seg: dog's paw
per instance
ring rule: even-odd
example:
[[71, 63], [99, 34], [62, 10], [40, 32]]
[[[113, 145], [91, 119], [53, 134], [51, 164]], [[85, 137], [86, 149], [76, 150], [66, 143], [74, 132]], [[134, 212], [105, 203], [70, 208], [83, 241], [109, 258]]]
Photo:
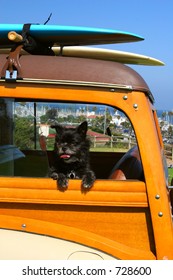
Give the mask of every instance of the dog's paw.
[[60, 173], [58, 176], [58, 181], [57, 179], [58, 185], [59, 187], [65, 189], [68, 187], [68, 180], [66, 176], [64, 174]]
[[50, 177], [54, 180], [58, 180], [58, 173], [54, 172], [53, 171], [50, 175]]
[[83, 176], [82, 181], [82, 187], [85, 189], [90, 189], [93, 185], [96, 178], [94, 173], [93, 171], [89, 171]]

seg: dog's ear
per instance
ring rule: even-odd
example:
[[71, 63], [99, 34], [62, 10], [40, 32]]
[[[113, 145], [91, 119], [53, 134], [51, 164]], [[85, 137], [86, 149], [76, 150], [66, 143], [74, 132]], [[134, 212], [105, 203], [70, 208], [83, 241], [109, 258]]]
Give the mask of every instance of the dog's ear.
[[77, 132], [83, 137], [85, 137], [87, 132], [88, 126], [87, 121], [85, 121], [81, 123], [77, 128]]
[[56, 131], [57, 135], [58, 135], [62, 134], [63, 128], [61, 125], [57, 124], [53, 125], [51, 125], [51, 128], [54, 128]]

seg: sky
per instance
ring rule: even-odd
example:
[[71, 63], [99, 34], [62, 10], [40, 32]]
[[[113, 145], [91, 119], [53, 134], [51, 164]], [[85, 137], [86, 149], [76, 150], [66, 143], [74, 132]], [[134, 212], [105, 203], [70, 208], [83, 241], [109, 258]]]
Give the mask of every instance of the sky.
[[112, 29], [134, 33], [139, 35], [146, 40], [139, 42], [105, 45], [100, 46], [103, 48], [132, 52], [154, 57], [164, 62], [166, 66], [142, 66], [140, 65], [130, 66], [138, 72], [146, 81], [155, 98], [155, 107], [158, 109], [173, 111], [173, 0], [95, 0], [33, 0], [26, 1], [20, 0], [11, 1], [1, 0], [0, 17], [0, 24], [7, 23], [35, 23], [44, 24], [52, 12], [52, 16], [48, 24], [57, 25], [80, 26]]

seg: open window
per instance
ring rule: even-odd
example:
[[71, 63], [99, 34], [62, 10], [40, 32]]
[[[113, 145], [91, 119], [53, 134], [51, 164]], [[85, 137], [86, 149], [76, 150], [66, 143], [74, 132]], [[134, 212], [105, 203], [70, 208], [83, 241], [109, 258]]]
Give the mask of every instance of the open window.
[[[52, 163], [54, 146], [55, 130], [50, 127], [55, 122], [62, 125], [75, 127], [85, 120], [88, 122], [88, 134], [91, 144], [90, 154], [91, 168], [95, 171], [97, 179], [116, 179], [115, 175], [110, 175], [125, 164], [129, 174], [132, 174], [125, 179], [141, 179], [143, 176], [133, 177], [133, 172], [130, 168], [130, 158], [135, 155], [134, 150], [138, 152], [138, 160], [141, 164], [134, 131], [130, 121], [126, 115], [121, 110], [106, 105], [94, 104], [88, 104], [53, 102], [44, 101], [1, 98], [0, 103], [1, 112], [0, 119], [0, 176], [7, 176], [34, 177], [48, 177], [48, 171], [49, 167]], [[124, 156], [129, 150], [133, 151]], [[119, 176], [118, 180], [124, 179]]]

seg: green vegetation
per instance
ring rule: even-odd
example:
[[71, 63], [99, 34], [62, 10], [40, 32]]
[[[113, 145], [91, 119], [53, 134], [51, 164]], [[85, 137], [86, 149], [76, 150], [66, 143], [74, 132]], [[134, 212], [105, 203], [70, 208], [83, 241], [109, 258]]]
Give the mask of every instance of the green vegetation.
[[15, 145], [20, 149], [24, 149], [22, 150], [29, 149], [34, 149], [34, 124], [33, 117], [21, 117], [15, 116], [15, 128], [14, 139]]
[[171, 183], [171, 181], [173, 177], [173, 168], [168, 168], [169, 182], [170, 185]]
[[102, 147], [100, 147], [90, 148], [91, 153], [92, 152], [125, 152], [128, 150], [124, 148], [125, 149], [121, 148], [116, 147], [118, 148], [114, 147], [112, 148], [104, 146]]

